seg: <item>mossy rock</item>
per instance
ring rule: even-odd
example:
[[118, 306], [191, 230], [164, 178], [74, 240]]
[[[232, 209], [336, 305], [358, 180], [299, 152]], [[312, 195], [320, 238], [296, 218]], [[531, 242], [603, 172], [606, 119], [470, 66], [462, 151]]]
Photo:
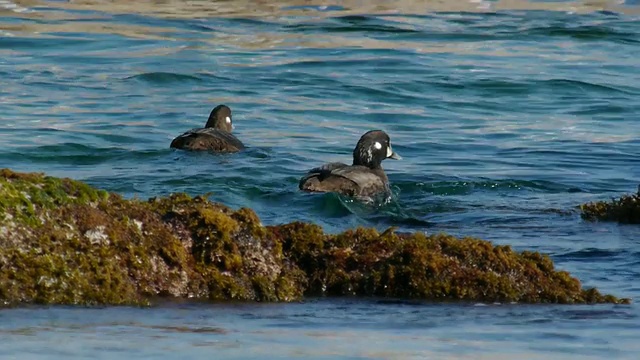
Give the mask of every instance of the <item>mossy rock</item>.
[[299, 265], [309, 278], [308, 294], [373, 296], [399, 298], [440, 300], [451, 299], [488, 302], [552, 303], [575, 304], [579, 303], [628, 302], [609, 295], [603, 295], [594, 289], [582, 289], [580, 282], [564, 271], [556, 271], [550, 257], [534, 252], [515, 252], [508, 246], [494, 246], [490, 242], [474, 238], [459, 239], [445, 234], [425, 235], [421, 233], [399, 234], [389, 231], [380, 234], [374, 229], [359, 228], [336, 235], [324, 235], [317, 226], [301, 223], [293, 223], [269, 228], [283, 240], [285, 254]]
[[638, 193], [632, 194], [624, 195], [619, 198], [615, 198], [609, 201], [590, 202], [585, 204], [580, 205], [581, 215], [583, 219], [590, 221], [609, 221], [618, 222], [624, 224], [640, 224], [640, 188]]
[[78, 181], [48, 177], [41, 174], [20, 174], [5, 169], [0, 172], [0, 299], [7, 305], [24, 303], [61, 304], [147, 304], [150, 297], [167, 296], [221, 300], [289, 301], [301, 298], [305, 279], [300, 270], [283, 259], [280, 245], [268, 239], [256, 215], [246, 208], [235, 211], [200, 197], [192, 198], [184, 194], [146, 201], [126, 200], [118, 195], [96, 190]]
[[440, 300], [445, 299], [492, 302], [563, 303], [610, 303], [627, 302], [591, 289], [582, 289], [579, 281], [565, 272], [556, 270], [548, 257], [532, 252], [515, 252], [507, 247], [472, 238], [458, 239], [448, 235], [400, 234], [389, 231], [380, 234], [374, 229], [359, 228], [334, 235], [325, 233], [319, 226], [299, 222], [265, 227], [253, 211], [245, 208], [234, 210], [203, 197], [178, 194], [146, 201], [124, 199], [118, 195], [95, 189], [81, 182], [35, 174], [24, 174], [0, 169], [0, 301], [8, 306], [32, 303], [43, 304], [78, 304], [89, 305], [148, 304], [152, 298], [160, 296], [228, 301], [296, 301], [305, 295], [354, 296], [375, 296]]

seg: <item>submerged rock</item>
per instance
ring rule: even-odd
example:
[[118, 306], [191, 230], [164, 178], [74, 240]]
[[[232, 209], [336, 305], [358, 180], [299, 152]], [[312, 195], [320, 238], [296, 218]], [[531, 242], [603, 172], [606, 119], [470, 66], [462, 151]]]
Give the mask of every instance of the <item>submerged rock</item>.
[[390, 230], [380, 234], [374, 229], [359, 228], [334, 235], [324, 233], [320, 226], [298, 222], [265, 227], [252, 210], [243, 208], [236, 211], [200, 196], [193, 198], [183, 193], [145, 201], [124, 199], [119, 195], [95, 189], [81, 182], [30, 173], [18, 173], [5, 169], [0, 171], [0, 299], [6, 306], [28, 303], [51, 304], [146, 304], [156, 296], [221, 300], [272, 301], [295, 301], [306, 295], [357, 296], [374, 296], [436, 300], [451, 299], [488, 302], [566, 303], [618, 303], [629, 301], [601, 294], [595, 289], [582, 289], [579, 281], [563, 271], [556, 271], [549, 257], [533, 252], [514, 252], [509, 246], [495, 246], [486, 241], [472, 238], [458, 239], [449, 235], [397, 234]]
[[637, 193], [633, 194], [624, 195], [619, 198], [608, 201], [604, 201], [592, 202], [580, 205], [581, 215], [583, 219], [591, 221], [613, 221], [625, 224], [640, 224], [640, 186]]

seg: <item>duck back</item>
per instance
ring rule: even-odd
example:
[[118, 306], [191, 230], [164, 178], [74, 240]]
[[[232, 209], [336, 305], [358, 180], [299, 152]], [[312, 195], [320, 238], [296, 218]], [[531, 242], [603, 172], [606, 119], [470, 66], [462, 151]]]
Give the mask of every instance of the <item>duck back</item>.
[[171, 143], [170, 147], [173, 148], [187, 150], [205, 150], [217, 152], [236, 152], [245, 148], [241, 141], [232, 134], [223, 130], [212, 128], [200, 128], [191, 130], [175, 138]]
[[343, 163], [330, 163], [311, 170], [300, 180], [299, 186], [300, 190], [311, 192], [334, 192], [354, 197], [371, 196], [387, 189], [387, 178], [382, 169], [378, 170], [371, 169], [364, 166], [350, 166]]

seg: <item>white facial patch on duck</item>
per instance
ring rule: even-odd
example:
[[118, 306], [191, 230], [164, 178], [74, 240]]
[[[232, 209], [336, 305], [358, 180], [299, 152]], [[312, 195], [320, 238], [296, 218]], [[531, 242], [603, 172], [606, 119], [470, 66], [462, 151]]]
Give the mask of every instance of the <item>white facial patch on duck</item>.
[[231, 118], [227, 116], [226, 119], [226, 123], [231, 123]]
[[391, 147], [390, 144], [387, 148], [387, 157], [391, 157], [393, 154], [393, 152]]
[[374, 145], [375, 148], [379, 150], [382, 149], [382, 144], [379, 142], [375, 142]]

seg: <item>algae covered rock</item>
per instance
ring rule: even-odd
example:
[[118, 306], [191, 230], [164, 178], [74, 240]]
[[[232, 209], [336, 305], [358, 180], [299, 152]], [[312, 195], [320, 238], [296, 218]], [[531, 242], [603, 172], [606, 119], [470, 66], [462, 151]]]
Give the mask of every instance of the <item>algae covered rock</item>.
[[640, 224], [640, 186], [639, 191], [634, 194], [624, 195], [619, 198], [608, 201], [604, 201], [592, 202], [580, 205], [581, 215], [583, 219], [591, 221], [614, 221], [625, 224]]
[[3, 169], [0, 176], [0, 300], [7, 304], [25, 303], [84, 304], [145, 304], [151, 296], [167, 296], [221, 300], [288, 301], [301, 298], [306, 277], [283, 259], [279, 244], [270, 242], [252, 211], [244, 209], [235, 211], [199, 198], [192, 199], [185, 195], [175, 195], [164, 199], [144, 201], [124, 199], [118, 195], [96, 190], [83, 183], [67, 179], [59, 179], [38, 174], [22, 174]]
[[309, 277], [309, 287], [306, 294], [357, 295], [437, 300], [450, 299], [490, 302], [561, 303], [579, 303], [628, 302], [609, 295], [603, 295], [594, 289], [582, 289], [579, 281], [564, 271], [556, 271], [550, 257], [534, 252], [515, 252], [508, 246], [494, 246], [490, 242], [473, 238], [460, 239], [444, 234], [426, 236], [420, 233], [408, 234], [396, 234], [389, 230], [379, 235], [376, 230], [360, 228], [335, 235], [324, 235], [318, 226], [301, 223], [295, 223], [270, 228], [283, 240], [285, 253], [301, 267]]
[[458, 239], [447, 235], [399, 234], [389, 231], [379, 234], [376, 230], [360, 228], [337, 234], [326, 234], [318, 225], [295, 223], [264, 227], [251, 209], [234, 210], [200, 196], [193, 198], [183, 193], [145, 201], [124, 199], [118, 195], [95, 189], [81, 182], [35, 174], [18, 173], [0, 169], [0, 300], [5, 306], [28, 303], [51, 304], [146, 304], [157, 296], [215, 300], [292, 301], [301, 299], [304, 295], [375, 296], [440, 300], [449, 299], [492, 302], [497, 301], [575, 303], [627, 302], [591, 289], [582, 289], [579, 281], [563, 271], [556, 271], [548, 257], [532, 252], [517, 253], [507, 247], [472, 238]]

